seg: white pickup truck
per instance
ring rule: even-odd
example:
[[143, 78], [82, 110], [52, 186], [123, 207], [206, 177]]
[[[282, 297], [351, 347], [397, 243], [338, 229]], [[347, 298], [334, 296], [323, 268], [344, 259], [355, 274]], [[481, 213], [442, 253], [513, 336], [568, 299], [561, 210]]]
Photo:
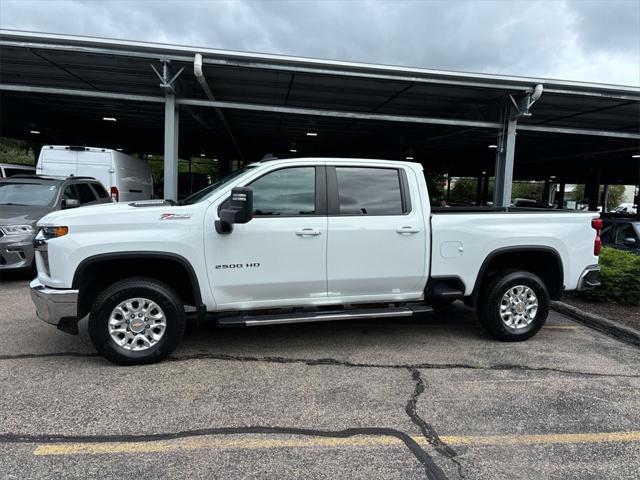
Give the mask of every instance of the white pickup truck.
[[89, 334], [96, 349], [111, 361], [121, 364], [151, 363], [167, 356], [177, 346], [185, 327], [185, 306], [195, 311], [198, 318], [212, 317], [221, 325], [253, 325], [414, 315], [459, 299], [476, 308], [482, 325], [497, 339], [516, 342], [533, 336], [545, 323], [551, 299], [559, 299], [563, 291], [598, 286], [601, 221], [597, 213], [520, 209], [432, 209], [421, 164], [396, 161], [322, 158], [267, 160], [250, 165], [179, 203], [153, 201], [103, 205], [51, 213], [41, 220], [35, 241], [38, 276], [30, 285], [39, 318], [69, 333], [77, 333], [77, 322], [88, 315]]

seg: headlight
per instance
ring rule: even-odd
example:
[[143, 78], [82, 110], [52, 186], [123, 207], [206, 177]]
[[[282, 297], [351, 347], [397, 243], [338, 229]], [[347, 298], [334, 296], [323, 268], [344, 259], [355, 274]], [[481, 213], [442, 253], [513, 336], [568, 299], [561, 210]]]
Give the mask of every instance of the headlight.
[[16, 235], [36, 233], [34, 229], [31, 225], [4, 225], [0, 226], [0, 230], [3, 234], [8, 235]]
[[67, 234], [69, 230], [67, 226], [48, 226], [46, 227], [42, 227], [42, 232], [45, 239], [57, 238], [63, 236]]

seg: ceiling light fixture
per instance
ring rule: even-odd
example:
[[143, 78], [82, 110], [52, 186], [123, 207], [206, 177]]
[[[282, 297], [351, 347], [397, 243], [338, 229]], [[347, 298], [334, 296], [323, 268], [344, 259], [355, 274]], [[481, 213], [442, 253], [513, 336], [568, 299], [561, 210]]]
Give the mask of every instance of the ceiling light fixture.
[[32, 134], [36, 134], [38, 135], [42, 132], [35, 130], [30, 130], [31, 135]]
[[636, 159], [640, 159], [640, 154], [636, 154], [632, 155], [632, 158]]
[[405, 159], [408, 160], [414, 160], [414, 157], [412, 156], [406, 156]]
[[205, 153], [201, 153], [200, 156], [201, 157], [205, 157]]
[[118, 148], [115, 150], [119, 151], [123, 151], [123, 149], [122, 148]]
[[316, 132], [308, 132], [307, 131], [306, 136], [311, 137], [317, 137], [318, 135], [318, 133]]
[[117, 122], [116, 118], [112, 117], [102, 117], [103, 121]]
[[292, 153], [297, 153], [297, 149], [294, 149], [292, 148], [288, 150]]
[[488, 144], [488, 148], [493, 149], [497, 149], [497, 145], [493, 144], [489, 145]]

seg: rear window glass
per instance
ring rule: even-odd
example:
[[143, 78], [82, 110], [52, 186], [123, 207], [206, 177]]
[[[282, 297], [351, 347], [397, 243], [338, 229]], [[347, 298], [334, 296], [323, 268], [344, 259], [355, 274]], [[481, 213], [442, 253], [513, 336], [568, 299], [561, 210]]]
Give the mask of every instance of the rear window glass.
[[397, 169], [379, 168], [337, 167], [336, 171], [339, 197], [339, 214], [344, 215], [403, 215], [402, 193], [400, 183], [399, 171]]
[[51, 184], [19, 183], [12, 183], [2, 182], [0, 185], [0, 205], [15, 205], [38, 206], [48, 206], [52, 204], [55, 198], [58, 189], [57, 185]]
[[100, 199], [108, 198], [108, 195], [105, 189], [101, 184], [93, 183], [92, 186]]

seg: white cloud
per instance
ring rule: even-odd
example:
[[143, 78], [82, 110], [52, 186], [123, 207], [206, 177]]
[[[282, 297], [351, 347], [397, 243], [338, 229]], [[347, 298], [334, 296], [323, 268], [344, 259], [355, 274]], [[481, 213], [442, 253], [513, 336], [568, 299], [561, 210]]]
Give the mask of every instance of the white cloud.
[[85, 2], [77, 1], [1, 0], [0, 5], [0, 27], [7, 28], [195, 45], [209, 47], [456, 70], [558, 78], [609, 83], [640, 85], [640, 0], [607, 1], [576, 0], [572, 1], [398, 1], [388, 2], [364, 0], [311, 2], [303, 1], [146, 1], [129, 1]]

